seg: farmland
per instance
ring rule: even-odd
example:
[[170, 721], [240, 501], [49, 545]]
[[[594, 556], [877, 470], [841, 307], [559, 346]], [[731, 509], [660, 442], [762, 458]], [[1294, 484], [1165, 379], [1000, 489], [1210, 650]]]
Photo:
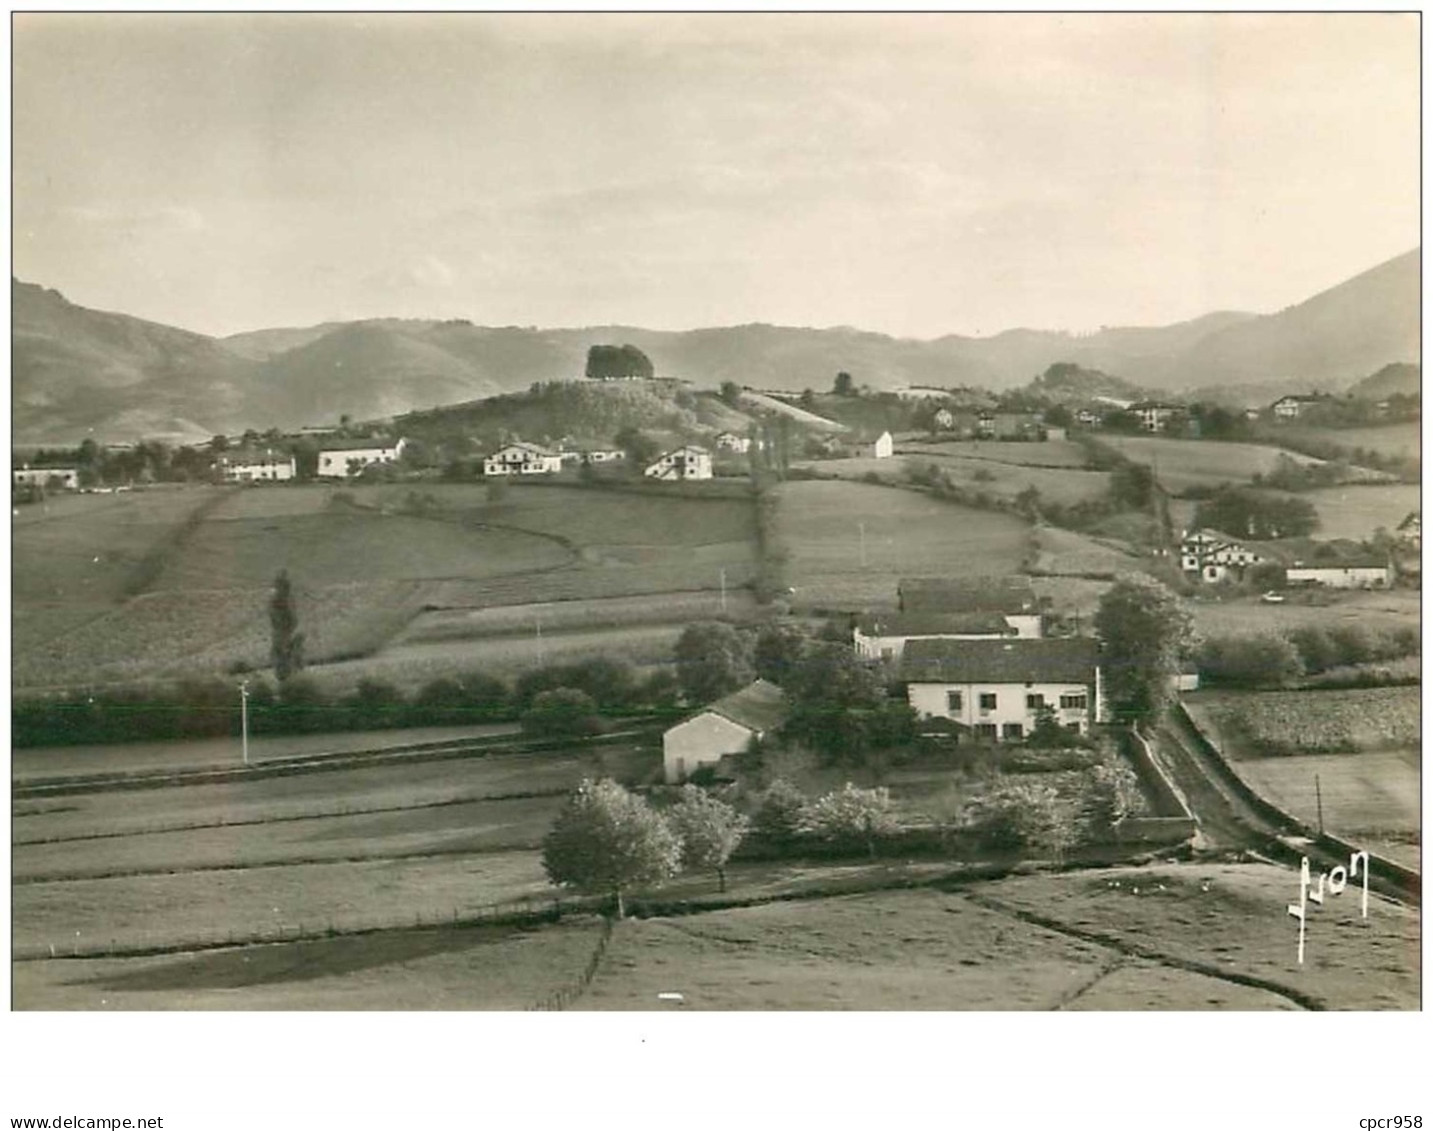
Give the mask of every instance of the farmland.
[[997, 441], [989, 440], [947, 441], [906, 440], [897, 444], [897, 454], [916, 456], [932, 454], [962, 459], [1029, 467], [1077, 469], [1086, 468], [1088, 461], [1087, 453], [1080, 444], [1067, 440], [1055, 440], [1039, 442]]
[[[983, 490], [1003, 499], [1012, 499], [1033, 487], [1044, 498], [1063, 505], [1071, 505], [1103, 497], [1107, 494], [1110, 478], [1109, 473], [1072, 467], [1051, 467], [1000, 461], [990, 458], [971, 458], [939, 452], [918, 452], [913, 448], [904, 460], [910, 468], [937, 467], [959, 487], [970, 490]], [[1045, 446], [1034, 444], [1010, 444], [1009, 447], [1036, 448]], [[952, 448], [958, 445], [941, 445]]]
[[1393, 458], [1419, 458], [1421, 454], [1421, 424], [1415, 421], [1378, 426], [1343, 429], [1298, 429], [1298, 435], [1312, 438], [1324, 443], [1336, 444], [1348, 450], [1365, 449]]
[[1229, 597], [1205, 592], [1185, 604], [1192, 614], [1196, 632], [1205, 637], [1243, 635], [1278, 632], [1307, 625], [1325, 626], [1359, 625], [1371, 630], [1395, 629], [1420, 622], [1421, 593], [1409, 590], [1355, 591], [1314, 590], [1307, 594], [1290, 594], [1283, 604], [1267, 604], [1254, 597]]
[[1392, 533], [1408, 512], [1421, 509], [1421, 488], [1411, 484], [1389, 484], [1325, 488], [1304, 493], [1300, 496], [1313, 504], [1320, 520], [1316, 535], [1323, 539], [1345, 538], [1359, 540], [1369, 539], [1380, 526]]
[[896, 582], [900, 577], [952, 573], [991, 574], [1017, 571], [1029, 545], [1029, 526], [1012, 516], [965, 508], [914, 492], [857, 483], [794, 480], [778, 487], [776, 527], [781, 546], [789, 556], [786, 574], [798, 608], [888, 606], [895, 601]]
[[[659, 593], [642, 622], [652, 626], [686, 620], [697, 607], [719, 607], [721, 585], [730, 588], [729, 611], [739, 613], [755, 569], [752, 506], [739, 489], [704, 496], [513, 485], [500, 500], [490, 500], [482, 485], [425, 484], [422, 491], [401, 487], [299, 485], [241, 490], [191, 488], [60, 499], [46, 513], [27, 508], [15, 524], [15, 687], [41, 689], [135, 682], [266, 666], [268, 654], [267, 590], [279, 568], [291, 573], [310, 663], [334, 666], [323, 682], [342, 687], [367, 674], [413, 679], [404, 666], [422, 657], [426, 670], [452, 671], [466, 638], [462, 613], [508, 605], [525, 606], [509, 631], [522, 632], [542, 620], [596, 631], [633, 626], [632, 609], [602, 604], [609, 599]], [[524, 648], [494, 641], [478, 662], [502, 663]], [[408, 654], [435, 641], [447, 642], [446, 656]], [[474, 637], [494, 637], [495, 622], [472, 624]], [[539, 651], [546, 656], [565, 651], [556, 638]], [[585, 653], [593, 646], [584, 639], [566, 650]], [[414, 623], [425, 611], [448, 620]]]
[[1171, 492], [1177, 494], [1194, 487], [1206, 487], [1229, 483], [1248, 483], [1256, 473], [1269, 474], [1283, 455], [1305, 465], [1322, 461], [1273, 447], [1244, 443], [1167, 439], [1148, 436], [1129, 436], [1101, 433], [1100, 440], [1137, 462], [1155, 467], [1159, 481]]
[[1220, 733], [1251, 754], [1345, 753], [1354, 751], [1415, 747], [1419, 744], [1421, 696], [1417, 686], [1308, 692], [1290, 691], [1212, 695], [1200, 698], [1202, 709]]

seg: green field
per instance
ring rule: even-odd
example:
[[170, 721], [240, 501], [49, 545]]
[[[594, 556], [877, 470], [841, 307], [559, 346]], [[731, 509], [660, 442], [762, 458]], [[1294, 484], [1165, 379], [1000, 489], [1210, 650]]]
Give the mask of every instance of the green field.
[[1226, 597], [1202, 591], [1184, 603], [1191, 613], [1196, 633], [1203, 637], [1249, 635], [1281, 631], [1307, 625], [1325, 626], [1358, 625], [1374, 631], [1392, 629], [1418, 624], [1421, 618], [1421, 593], [1413, 590], [1367, 591], [1315, 590], [1308, 594], [1288, 593], [1284, 603], [1268, 604], [1253, 596]]
[[1139, 571], [1149, 561], [1124, 550], [1114, 544], [1072, 531], [1050, 526], [1038, 526], [1035, 531], [1037, 554], [1035, 561], [1037, 570], [1052, 574], [1075, 575], [1096, 573], [1113, 574]]
[[1391, 533], [1409, 512], [1421, 509], [1421, 488], [1410, 483], [1326, 488], [1303, 493], [1299, 496], [1314, 504], [1320, 522], [1314, 534], [1321, 539], [1369, 539], [1380, 526]]
[[795, 605], [802, 608], [889, 606], [895, 602], [897, 580], [907, 576], [1011, 573], [1017, 570], [1029, 546], [1030, 527], [1012, 516], [962, 507], [911, 491], [847, 482], [791, 481], [778, 487], [777, 533], [789, 557], [787, 574]]
[[1367, 449], [1388, 457], [1417, 459], [1421, 457], [1421, 423], [1415, 421], [1378, 426], [1344, 429], [1299, 429], [1298, 434], [1329, 443], [1337, 444], [1349, 450]]
[[[365, 672], [412, 682], [407, 648], [437, 638], [454, 642], [461, 613], [504, 606], [662, 595], [647, 608], [646, 624], [682, 623], [697, 606], [718, 608], [724, 583], [732, 612], [750, 600], [741, 590], [754, 577], [754, 508], [741, 493], [642, 493], [512, 485], [501, 502], [490, 503], [483, 485], [424, 484], [383, 487], [286, 486], [233, 490], [194, 488], [64, 498], [41, 509], [23, 507], [15, 520], [13, 685], [46, 690], [220, 673], [240, 665], [262, 669], [268, 658], [267, 598], [274, 574], [286, 568], [293, 579], [309, 662], [322, 666], [366, 657]], [[605, 618], [600, 606], [578, 612], [569, 605], [554, 618], [595, 630], [631, 625], [631, 611]], [[424, 612], [452, 615], [440, 630], [430, 619], [388, 654], [380, 652]], [[458, 667], [507, 662], [513, 649], [489, 650]], [[342, 667], [324, 678], [332, 685], [350, 679]], [[452, 671], [454, 647], [439, 666]], [[184, 520], [210, 504], [198, 523]]]
[[1218, 733], [1246, 758], [1267, 754], [1351, 754], [1358, 751], [1418, 748], [1421, 730], [1421, 689], [1415, 686], [1381, 688], [1200, 694], [1197, 707]]
[[924, 442], [913, 439], [897, 443], [897, 454], [915, 456], [934, 454], [971, 460], [1030, 467], [1073, 469], [1086, 468], [1088, 461], [1086, 450], [1079, 444], [1069, 440], [1037, 442], [1007, 442], [984, 440]]
[[1120, 451], [1134, 461], [1154, 466], [1160, 483], [1171, 492], [1177, 494], [1194, 487], [1206, 487], [1229, 483], [1247, 483], [1258, 473], [1267, 474], [1274, 470], [1280, 458], [1285, 456], [1303, 464], [1318, 463], [1322, 461], [1274, 447], [1242, 443], [1155, 438], [1151, 436], [1130, 436], [1102, 433], [1099, 440]]
[[[1056, 468], [1001, 462], [986, 458], [971, 458], [935, 452], [918, 454], [913, 450], [903, 458], [907, 468], [922, 469], [933, 465], [949, 476], [956, 486], [964, 490], [988, 492], [1002, 499], [1012, 499], [1033, 487], [1045, 499], [1065, 506], [1101, 498], [1107, 495], [1110, 477], [1109, 473], [1068, 467]], [[1019, 444], [1023, 448], [1044, 446], [1033, 444]]]

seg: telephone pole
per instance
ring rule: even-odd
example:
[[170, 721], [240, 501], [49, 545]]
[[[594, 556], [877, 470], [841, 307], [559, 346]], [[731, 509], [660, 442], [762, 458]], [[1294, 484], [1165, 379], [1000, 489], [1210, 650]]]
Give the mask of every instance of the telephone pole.
[[249, 766], [247, 704], [249, 695], [247, 679], [240, 682], [241, 704], [241, 741], [243, 766]]

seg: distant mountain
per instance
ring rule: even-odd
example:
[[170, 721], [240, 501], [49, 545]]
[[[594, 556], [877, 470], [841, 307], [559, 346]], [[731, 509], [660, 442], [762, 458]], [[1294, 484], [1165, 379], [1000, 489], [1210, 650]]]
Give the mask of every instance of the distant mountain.
[[1376, 267], [1282, 312], [1232, 325], [1203, 337], [1179, 354], [1163, 374], [1148, 373], [1141, 379], [1172, 388], [1214, 384], [1229, 385], [1292, 379], [1307, 385], [1328, 385], [1339, 389], [1391, 362], [1417, 362], [1421, 348], [1421, 251], [1415, 250]]
[[1042, 375], [1055, 363], [1067, 363], [1122, 387], [1171, 391], [1218, 385], [1234, 400], [1245, 385], [1341, 388], [1389, 363], [1415, 361], [1419, 355], [1419, 252], [1415, 250], [1285, 311], [1267, 316], [1224, 311], [1165, 327], [1111, 327], [1086, 335], [1018, 328], [989, 338], [950, 336], [922, 342], [849, 328], [813, 329], [756, 324], [675, 332], [620, 326], [553, 329], [478, 327], [466, 321], [383, 319], [259, 330], [220, 339], [73, 304], [54, 291], [12, 280], [13, 439], [19, 442], [74, 442], [86, 435], [113, 441], [146, 437], [195, 438], [217, 432], [379, 418], [526, 389], [535, 383], [578, 378], [593, 344], [631, 344], [648, 354], [660, 376], [683, 378], [708, 389], [728, 381], [760, 390], [826, 392], [840, 370], [878, 391], [916, 385], [1012, 388]]
[[1357, 382], [1348, 389], [1348, 394], [1364, 400], [1381, 401], [1396, 395], [1421, 396], [1421, 365], [1408, 363], [1394, 363], [1385, 366], [1375, 373]]

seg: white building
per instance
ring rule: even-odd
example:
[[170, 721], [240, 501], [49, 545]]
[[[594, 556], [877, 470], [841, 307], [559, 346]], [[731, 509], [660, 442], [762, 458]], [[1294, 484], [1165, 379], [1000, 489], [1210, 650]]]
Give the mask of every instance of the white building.
[[318, 456], [317, 476], [340, 478], [357, 474], [370, 465], [397, 462], [406, 444], [406, 439], [400, 438], [391, 447], [376, 443], [373, 439], [366, 439], [326, 444]]
[[1233, 575], [1241, 579], [1246, 570], [1269, 559], [1218, 531], [1206, 528], [1190, 533], [1186, 533], [1181, 543], [1181, 570], [1206, 582], [1219, 582]]
[[1130, 405], [1128, 411], [1140, 417], [1142, 425], [1146, 431], [1154, 433], [1166, 431], [1169, 421], [1181, 410], [1180, 406], [1154, 401], [1142, 401]]
[[710, 452], [697, 446], [687, 445], [664, 454], [645, 469], [645, 476], [665, 481], [712, 479], [712, 461]]
[[871, 455], [876, 459], [891, 458], [894, 453], [894, 442], [890, 431], [883, 431], [871, 444]]
[[26, 466], [12, 470], [12, 483], [16, 486], [38, 486], [44, 488], [53, 488], [58, 487], [70, 490], [78, 490], [78, 469], [70, 467], [32, 467]]
[[1001, 640], [912, 640], [907, 646], [900, 670], [910, 705], [922, 719], [948, 719], [968, 729], [978, 740], [1019, 741], [1029, 734], [1047, 708], [1059, 725], [1084, 735], [1092, 723], [1103, 720], [1103, 689], [1096, 642], [1088, 638]]
[[666, 731], [663, 740], [665, 780], [669, 783], [681, 782], [702, 766], [715, 765], [724, 757], [745, 752], [754, 739], [759, 740], [780, 727], [785, 721], [788, 711], [784, 692], [774, 684], [758, 679], [748, 686], [717, 701], [690, 718]]
[[996, 612], [938, 613], [895, 613], [868, 614], [858, 617], [853, 628], [853, 644], [857, 655], [864, 660], [896, 662], [902, 660], [907, 643], [916, 640], [939, 639], [978, 639], [1031, 638], [1040, 637], [1040, 616], [1008, 616]]
[[752, 438], [728, 431], [724, 431], [715, 436], [715, 444], [718, 449], [729, 451], [740, 454], [746, 454], [752, 446]]
[[584, 461], [590, 463], [601, 463], [621, 461], [626, 458], [625, 450], [612, 448], [614, 449], [593, 449], [585, 450], [582, 455]]
[[222, 476], [226, 482], [289, 481], [296, 477], [296, 461], [292, 455], [270, 449], [259, 450], [249, 449], [240, 449], [222, 454], [219, 463]]
[[1401, 521], [1396, 529], [1396, 537], [1405, 545], [1414, 550], [1421, 550], [1421, 511], [1412, 511]]
[[534, 444], [519, 441], [508, 444], [484, 459], [484, 476], [554, 474], [562, 471], [562, 458], [560, 454]]
[[1388, 588], [1392, 581], [1390, 565], [1367, 561], [1311, 565], [1296, 563], [1286, 568], [1286, 583], [1291, 586], [1308, 585], [1319, 585], [1332, 588], [1353, 589]]
[[1304, 410], [1329, 398], [1312, 395], [1288, 395], [1278, 399], [1270, 406], [1275, 419], [1286, 420], [1298, 418]]

